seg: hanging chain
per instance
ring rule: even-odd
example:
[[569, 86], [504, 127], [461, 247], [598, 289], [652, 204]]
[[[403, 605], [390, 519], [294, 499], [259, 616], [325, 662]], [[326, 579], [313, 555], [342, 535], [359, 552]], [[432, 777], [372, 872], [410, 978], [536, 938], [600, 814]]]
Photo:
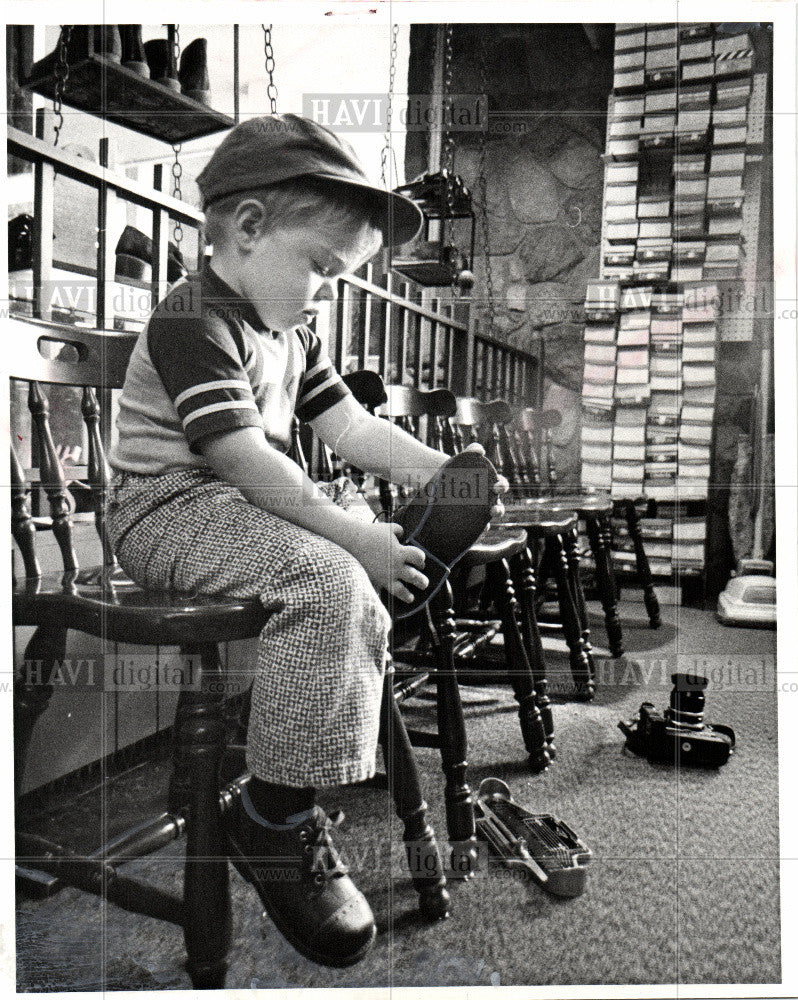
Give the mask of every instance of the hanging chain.
[[[489, 328], [488, 333], [490, 337], [494, 335], [496, 313], [492, 267], [490, 252], [490, 241], [487, 197], [486, 144], [488, 127], [487, 120], [480, 133], [479, 148], [479, 163], [480, 213], [482, 227]], [[487, 59], [485, 39], [483, 32], [480, 43], [480, 88], [479, 93], [487, 98]]]
[[269, 80], [267, 88], [267, 94], [270, 104], [270, 110], [271, 114], [277, 114], [277, 101], [278, 91], [274, 79], [275, 62], [271, 36], [273, 25], [269, 23], [269, 27], [262, 23], [262, 27], [264, 34], [264, 45], [265, 67]]
[[58, 56], [55, 68], [55, 90], [53, 102], [53, 111], [55, 119], [54, 128], [54, 146], [58, 145], [60, 134], [64, 121], [62, 110], [63, 96], [69, 76], [69, 67], [67, 57], [68, 47], [71, 36], [72, 25], [61, 25], [58, 46]]
[[381, 156], [381, 182], [384, 187], [389, 187], [389, 176], [388, 159], [391, 152], [392, 106], [395, 83], [397, 47], [397, 41], [399, 26], [395, 24], [392, 27], [392, 35], [390, 53], [389, 85], [387, 98], [386, 121], [386, 129], [384, 137], [384, 144]]
[[454, 222], [452, 218], [453, 212], [453, 197], [454, 148], [455, 144], [453, 135], [449, 126], [452, 115], [452, 98], [451, 89], [453, 73], [452, 66], [452, 47], [453, 25], [448, 23], [445, 27], [445, 36], [443, 78], [442, 110], [445, 128], [442, 155], [442, 166], [446, 172], [445, 189], [447, 212], [448, 219], [444, 223], [442, 234], [443, 242], [449, 245], [453, 245], [453, 236]]
[[[178, 156], [182, 150], [182, 143], [178, 142], [172, 145], [175, 158], [171, 168], [173, 183], [172, 196], [177, 199], [182, 200], [182, 194], [181, 181], [183, 169]], [[180, 39], [179, 24], [174, 24], [174, 53], [175, 65], [179, 66], [180, 52]], [[178, 249], [183, 237], [183, 228], [179, 220], [175, 220], [173, 231], [173, 239]]]

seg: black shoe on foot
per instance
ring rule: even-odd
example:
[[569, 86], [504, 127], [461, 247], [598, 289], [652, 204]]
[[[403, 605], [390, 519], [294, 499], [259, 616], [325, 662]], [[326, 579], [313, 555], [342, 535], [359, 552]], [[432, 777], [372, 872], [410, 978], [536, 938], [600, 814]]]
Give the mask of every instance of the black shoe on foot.
[[348, 967], [362, 959], [372, 946], [376, 935], [376, 925], [368, 902], [352, 881], [331, 840], [331, 830], [340, 823], [344, 814], [339, 811], [328, 817], [318, 805], [306, 811], [301, 821], [286, 829], [265, 825], [267, 821], [250, 818], [254, 810], [249, 801], [247, 790], [242, 788], [242, 797], [225, 817], [229, 857], [243, 878], [254, 886], [266, 911], [278, 929], [294, 948], [312, 961], [332, 967]]

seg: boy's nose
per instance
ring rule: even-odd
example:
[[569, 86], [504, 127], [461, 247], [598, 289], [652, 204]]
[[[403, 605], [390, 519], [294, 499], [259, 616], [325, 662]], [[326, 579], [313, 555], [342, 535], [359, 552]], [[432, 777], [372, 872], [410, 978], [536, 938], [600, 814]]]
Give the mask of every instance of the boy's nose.
[[335, 301], [337, 298], [337, 291], [338, 283], [337, 279], [329, 279], [322, 282], [317, 291], [314, 299], [321, 301]]

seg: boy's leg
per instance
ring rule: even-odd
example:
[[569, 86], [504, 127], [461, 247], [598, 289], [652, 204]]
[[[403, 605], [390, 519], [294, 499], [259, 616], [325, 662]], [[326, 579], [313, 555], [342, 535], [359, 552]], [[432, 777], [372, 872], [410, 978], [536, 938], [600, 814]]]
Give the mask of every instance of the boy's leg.
[[260, 638], [247, 745], [247, 767], [259, 778], [282, 785], [323, 787], [363, 780], [374, 775], [380, 705], [390, 623], [389, 616], [360, 563], [336, 544], [249, 504], [237, 490], [206, 473], [178, 472], [158, 477], [127, 476], [113, 498], [108, 520], [122, 567], [143, 586], [184, 592], [260, 598], [265, 602], [284, 601], [284, 610], [271, 616]]
[[108, 522], [123, 568], [141, 584], [156, 588], [284, 601], [284, 610], [272, 616], [261, 634], [248, 733], [247, 762], [253, 776], [229, 825], [230, 856], [243, 876], [254, 885], [276, 926], [300, 952], [315, 961], [335, 966], [350, 965], [367, 953], [377, 932], [368, 902], [351, 882], [329, 835], [335, 821], [314, 804], [314, 787], [356, 781], [373, 775], [390, 619], [360, 564], [339, 546], [249, 504], [238, 491], [212, 477], [196, 473], [177, 473], [157, 478], [128, 477], [112, 495]]

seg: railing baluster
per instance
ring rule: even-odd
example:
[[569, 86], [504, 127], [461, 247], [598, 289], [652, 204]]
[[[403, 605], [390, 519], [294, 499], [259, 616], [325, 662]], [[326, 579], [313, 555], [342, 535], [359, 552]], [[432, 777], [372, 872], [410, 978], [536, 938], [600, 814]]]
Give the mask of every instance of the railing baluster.
[[[108, 232], [108, 220], [113, 214], [116, 195], [105, 181], [101, 181], [98, 190], [97, 236], [97, 277], [96, 320], [98, 329], [110, 329], [113, 324], [113, 310], [115, 267], [115, 248]], [[109, 168], [109, 158], [110, 146], [108, 137], [103, 137], [99, 143], [99, 160], [101, 167]]]
[[[167, 294], [167, 272], [169, 229], [169, 219], [168, 212], [162, 208], [153, 208], [153, 249], [151, 299], [153, 307]], [[153, 172], [153, 183], [156, 190], [162, 190], [163, 182], [163, 164], [155, 164]]]
[[[34, 168], [34, 218], [32, 255], [33, 285], [33, 317], [51, 320], [54, 220], [54, 192], [55, 170], [53, 164], [37, 159]], [[43, 138], [45, 124], [44, 109], [38, 109], [36, 113], [36, 130], [38, 138]]]

